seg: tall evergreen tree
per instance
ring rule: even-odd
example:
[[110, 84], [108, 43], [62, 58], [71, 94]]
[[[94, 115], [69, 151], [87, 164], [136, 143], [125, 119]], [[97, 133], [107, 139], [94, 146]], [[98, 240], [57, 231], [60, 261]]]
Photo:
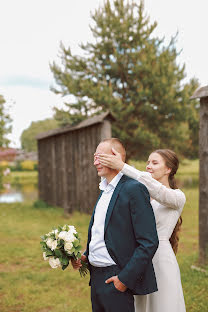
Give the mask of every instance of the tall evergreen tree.
[[0, 96], [0, 147], [8, 147], [9, 142], [10, 142], [7, 136], [11, 131], [12, 129], [11, 124], [12, 120], [5, 106], [6, 103], [4, 98], [1, 94]]
[[76, 100], [65, 103], [67, 110], [56, 110], [55, 118], [63, 124], [69, 123], [73, 124], [90, 115], [109, 110], [114, 114], [116, 121], [113, 126], [113, 135], [119, 137], [124, 143], [128, 152], [128, 157], [134, 158], [145, 156], [155, 148], [162, 147], [173, 148], [177, 151], [181, 149], [181, 140], [187, 139], [187, 132], [185, 135], [183, 124], [186, 120], [188, 100], [198, 83], [194, 80], [191, 84], [182, 85], [185, 74], [185, 66], [179, 66], [177, 60], [176, 37], [172, 38], [166, 47], [164, 40], [153, 35], [157, 26], [156, 22], [150, 23], [149, 17], [145, 16], [143, 0], [139, 5], [133, 0], [115, 0], [111, 2], [106, 0], [103, 5], [92, 14], [93, 24], [91, 30], [94, 37], [94, 43], [80, 44], [85, 56], [72, 55], [71, 50], [61, 45], [61, 66], [55, 63], [51, 64], [51, 69], [58, 87], [51, 90], [64, 96], [73, 95]]

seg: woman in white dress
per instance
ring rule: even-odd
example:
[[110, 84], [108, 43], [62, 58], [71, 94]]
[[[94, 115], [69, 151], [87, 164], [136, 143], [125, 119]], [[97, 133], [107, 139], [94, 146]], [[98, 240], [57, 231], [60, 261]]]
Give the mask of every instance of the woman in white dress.
[[179, 164], [178, 158], [173, 151], [166, 149], [157, 150], [150, 154], [147, 164], [147, 172], [140, 171], [126, 164], [122, 161], [119, 153], [113, 149], [112, 155], [100, 154], [99, 159], [101, 164], [117, 170], [130, 177], [144, 184], [147, 188], [150, 194], [152, 207], [154, 211], [159, 240], [159, 246], [152, 260], [155, 271], [158, 287], [158, 291], [154, 293], [143, 296], [135, 295], [135, 312], [186, 312], [184, 300], [179, 267], [175, 255], [178, 245], [178, 234], [182, 222], [181, 215], [186, 199], [184, 193], [176, 187], [174, 176], [178, 168]]

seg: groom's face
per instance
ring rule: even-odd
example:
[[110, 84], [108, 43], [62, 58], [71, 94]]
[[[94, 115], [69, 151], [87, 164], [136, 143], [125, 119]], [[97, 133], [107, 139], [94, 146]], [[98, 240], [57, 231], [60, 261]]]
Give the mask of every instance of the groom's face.
[[112, 148], [110, 144], [106, 142], [104, 142], [99, 144], [94, 155], [94, 164], [97, 170], [98, 175], [104, 177], [106, 177], [112, 174], [112, 169], [109, 168], [101, 165], [98, 159], [97, 155], [100, 153], [108, 154], [112, 154], [112, 152], [111, 148]]

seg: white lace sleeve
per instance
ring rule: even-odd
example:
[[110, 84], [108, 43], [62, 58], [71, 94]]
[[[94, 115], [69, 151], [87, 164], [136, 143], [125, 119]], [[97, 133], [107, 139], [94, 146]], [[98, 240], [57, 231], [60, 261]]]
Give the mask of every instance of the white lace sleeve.
[[150, 197], [154, 199], [160, 203], [160, 204], [165, 205], [171, 208], [176, 209], [183, 209], [186, 199], [185, 195], [181, 190], [177, 189], [172, 189], [168, 188], [153, 178], [152, 177], [150, 173], [146, 172], [140, 171], [132, 167], [127, 164], [126, 163], [121, 171], [123, 174], [128, 176], [144, 184], [147, 188], [150, 194]]

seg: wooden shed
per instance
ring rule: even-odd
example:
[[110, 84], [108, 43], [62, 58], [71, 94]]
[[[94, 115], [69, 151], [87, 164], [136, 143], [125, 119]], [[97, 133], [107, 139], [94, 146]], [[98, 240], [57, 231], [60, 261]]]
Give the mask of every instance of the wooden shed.
[[111, 122], [115, 119], [108, 111], [85, 120], [73, 127], [69, 126], [53, 130], [39, 134], [37, 138], [38, 142], [39, 176], [38, 182], [39, 186], [39, 198], [51, 205], [63, 207], [65, 212], [70, 213], [76, 210], [83, 212], [91, 213], [99, 193], [98, 185], [101, 179], [97, 176], [97, 172], [93, 165], [94, 153], [99, 142], [104, 139], [111, 137]]

